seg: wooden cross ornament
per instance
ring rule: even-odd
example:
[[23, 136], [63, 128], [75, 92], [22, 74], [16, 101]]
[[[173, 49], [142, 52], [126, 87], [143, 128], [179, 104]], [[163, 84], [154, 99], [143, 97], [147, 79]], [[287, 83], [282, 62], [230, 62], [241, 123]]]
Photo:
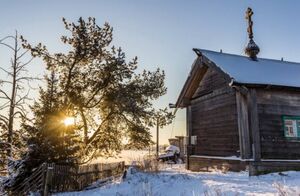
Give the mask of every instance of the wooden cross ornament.
[[246, 47], [245, 50], [245, 54], [249, 56], [252, 60], [257, 60], [257, 54], [258, 54], [260, 50], [258, 46], [256, 44], [253, 39], [253, 28], [252, 30], [253, 24], [252, 18], [253, 12], [252, 10], [249, 6], [246, 12], [246, 18], [248, 22], [248, 26], [247, 30], [249, 38], [249, 42]]
[[246, 12], [246, 18], [248, 21], [248, 27], [247, 31], [249, 36], [249, 39], [253, 39], [253, 32], [252, 28], [253, 24], [252, 18], [253, 12], [251, 8], [249, 6]]

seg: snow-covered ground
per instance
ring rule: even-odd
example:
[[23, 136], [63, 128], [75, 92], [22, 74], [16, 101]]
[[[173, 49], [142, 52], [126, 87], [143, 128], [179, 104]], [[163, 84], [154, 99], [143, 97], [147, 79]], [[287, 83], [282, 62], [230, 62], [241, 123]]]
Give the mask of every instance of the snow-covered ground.
[[125, 164], [130, 164], [134, 161], [144, 160], [144, 156], [149, 155], [149, 151], [143, 150], [125, 150], [120, 153], [121, 154], [116, 155], [113, 157], [105, 158], [107, 157], [100, 157], [92, 161], [90, 164], [97, 163], [105, 163], [116, 162], [125, 161]]
[[4, 193], [2, 185], [4, 181], [5, 179], [6, 181], [6, 177], [2, 176], [0, 176], [0, 196], [3, 195], [3, 191]]
[[192, 172], [185, 170], [183, 165], [175, 165], [164, 168], [161, 172], [155, 173], [148, 173], [138, 172], [129, 176], [128, 178], [124, 180], [118, 179], [104, 186], [95, 189], [79, 192], [62, 193], [56, 195], [63, 196], [87, 196], [142, 196], [147, 195], [152, 196], [189, 196], [212, 195], [225, 196], [248, 195], [281, 195], [278, 193], [283, 192], [287, 195], [291, 195], [292, 196], [300, 194], [300, 172], [296, 172], [292, 171], [288, 172], [270, 174], [257, 177], [249, 177], [247, 172], [234, 172], [222, 173], [218, 171], [209, 173], [203, 172]]

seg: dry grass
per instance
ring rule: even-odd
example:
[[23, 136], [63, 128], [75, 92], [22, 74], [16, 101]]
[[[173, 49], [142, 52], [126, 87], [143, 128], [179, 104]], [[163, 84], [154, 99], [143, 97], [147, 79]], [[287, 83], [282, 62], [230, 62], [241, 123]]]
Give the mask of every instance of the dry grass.
[[274, 183], [274, 185], [273, 185], [277, 190], [279, 196], [288, 196], [288, 195], [287, 191], [283, 185], [279, 183]]
[[277, 190], [277, 194], [275, 195], [282, 196], [300, 196], [300, 189], [298, 189], [296, 190], [290, 187], [288, 187], [282, 184], [277, 182], [278, 183], [274, 183], [273, 185], [276, 189]]
[[132, 165], [138, 166], [136, 167], [142, 171], [149, 172], [159, 172], [160, 168], [160, 163], [157, 161], [155, 156], [153, 155], [151, 156], [147, 156], [140, 158], [136, 159], [132, 161]]

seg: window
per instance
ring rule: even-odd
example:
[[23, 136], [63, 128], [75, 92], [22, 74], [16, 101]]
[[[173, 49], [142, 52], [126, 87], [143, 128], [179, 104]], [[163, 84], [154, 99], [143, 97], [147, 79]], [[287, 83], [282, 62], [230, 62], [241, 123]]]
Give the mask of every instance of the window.
[[285, 137], [290, 138], [300, 138], [300, 116], [283, 116], [284, 133]]
[[191, 136], [191, 145], [196, 145], [197, 143], [197, 136]]

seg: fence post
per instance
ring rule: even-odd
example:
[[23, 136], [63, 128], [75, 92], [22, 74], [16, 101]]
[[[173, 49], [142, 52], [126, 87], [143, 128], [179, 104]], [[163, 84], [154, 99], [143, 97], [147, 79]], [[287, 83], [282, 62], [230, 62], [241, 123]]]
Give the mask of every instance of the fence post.
[[122, 174], [125, 170], [125, 161], [123, 161], [122, 164]]
[[51, 184], [53, 169], [53, 164], [46, 164], [46, 172], [43, 190], [43, 196], [48, 196], [49, 190], [49, 185]]

